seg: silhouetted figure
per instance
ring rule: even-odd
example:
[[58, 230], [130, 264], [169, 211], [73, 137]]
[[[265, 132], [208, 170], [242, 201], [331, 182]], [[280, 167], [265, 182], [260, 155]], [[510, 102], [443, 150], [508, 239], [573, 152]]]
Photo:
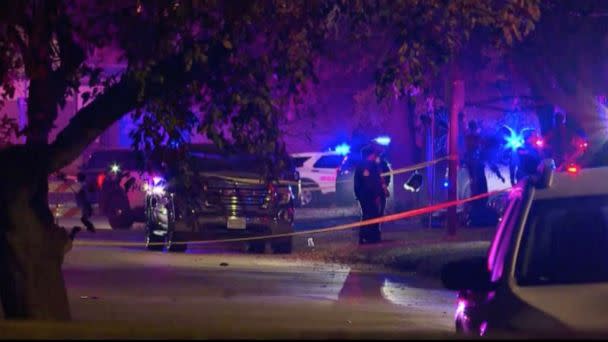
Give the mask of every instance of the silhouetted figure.
[[[381, 217], [382, 197], [385, 196], [381, 174], [380, 167], [376, 160], [379, 156], [378, 151], [369, 146], [362, 149], [362, 160], [356, 169], [354, 177], [354, 191], [361, 208], [362, 214], [361, 221]], [[380, 242], [381, 238], [380, 228], [380, 224], [372, 224], [359, 228], [359, 243], [362, 244]]]
[[546, 135], [547, 148], [548, 156], [554, 159], [557, 168], [559, 168], [567, 161], [567, 156], [573, 154], [576, 148], [573, 144], [573, 140], [575, 136], [574, 132], [566, 126], [566, 117], [564, 113], [558, 112], [554, 116], [554, 125], [550, 131]]
[[86, 176], [82, 172], [77, 175], [77, 179], [80, 184], [80, 189], [76, 195], [76, 201], [78, 206], [81, 210], [81, 221], [89, 232], [95, 232], [96, 230], [90, 219], [92, 215], [92, 206], [88, 198], [86, 186]]

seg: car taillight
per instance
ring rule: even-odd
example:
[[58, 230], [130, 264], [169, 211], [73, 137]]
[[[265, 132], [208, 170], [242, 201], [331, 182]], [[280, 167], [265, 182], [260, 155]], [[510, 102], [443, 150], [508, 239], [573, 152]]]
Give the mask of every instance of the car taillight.
[[569, 164], [566, 169], [567, 173], [574, 174], [578, 174], [580, 171], [580, 167], [578, 165], [574, 164]]
[[101, 189], [105, 180], [105, 176], [106, 177], [105, 173], [99, 173], [96, 180], [98, 188]]
[[533, 139], [533, 144], [538, 148], [543, 148], [545, 143], [543, 139], [539, 137], [537, 137]]

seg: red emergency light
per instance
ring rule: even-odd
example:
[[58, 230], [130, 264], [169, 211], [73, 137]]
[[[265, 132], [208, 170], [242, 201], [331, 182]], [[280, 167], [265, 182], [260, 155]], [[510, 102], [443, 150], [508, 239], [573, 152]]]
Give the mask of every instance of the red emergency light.
[[574, 164], [570, 164], [566, 169], [567, 173], [574, 174], [578, 174], [580, 171], [580, 167], [578, 165]]
[[99, 189], [101, 189], [105, 180], [105, 176], [106, 177], [104, 173], [99, 173], [96, 179], [96, 182]]
[[544, 146], [544, 140], [542, 138], [538, 137], [536, 138], [535, 138], [533, 142], [534, 146], [538, 147], [539, 148], [543, 148]]

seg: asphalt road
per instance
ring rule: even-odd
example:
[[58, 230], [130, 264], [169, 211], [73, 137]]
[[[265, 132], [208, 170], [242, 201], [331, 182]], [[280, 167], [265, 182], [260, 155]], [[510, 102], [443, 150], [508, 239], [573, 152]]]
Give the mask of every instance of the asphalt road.
[[[201, 247], [190, 248], [186, 254], [147, 251], [139, 247], [95, 247], [75, 246], [65, 259], [64, 269], [73, 317], [78, 322], [95, 322], [101, 325], [126, 324], [142, 329], [199, 331], [205, 336], [234, 338], [243, 337], [318, 337], [354, 334], [358, 336], [396, 336], [413, 332], [443, 333], [452, 331], [455, 294], [441, 289], [412, 275], [391, 273], [387, 271], [370, 272], [345, 266], [272, 255], [249, 255], [229, 246]], [[136, 228], [131, 231], [114, 231], [101, 229], [95, 234], [81, 233], [80, 239], [106, 241], [143, 241], [143, 230]]]

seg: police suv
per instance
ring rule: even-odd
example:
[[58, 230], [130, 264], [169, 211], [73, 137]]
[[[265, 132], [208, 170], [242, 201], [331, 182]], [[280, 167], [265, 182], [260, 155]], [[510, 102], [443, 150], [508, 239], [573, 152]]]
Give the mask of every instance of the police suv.
[[581, 169], [576, 165], [569, 165], [564, 172], [555, 172], [553, 160], [543, 160], [538, 173], [523, 180], [510, 190], [508, 205], [485, 258], [463, 260], [446, 265], [441, 273], [445, 288], [459, 291], [455, 320], [457, 332], [474, 335], [483, 335], [489, 333], [514, 333], [541, 336], [553, 335], [562, 337], [569, 333], [605, 333], [608, 329], [608, 206], [608, 167]]
[[[169, 170], [160, 171], [151, 177], [150, 183], [146, 184], [145, 215], [145, 236], [147, 250], [158, 250], [165, 248], [170, 252], [184, 252], [187, 248], [186, 241], [195, 240], [246, 238], [251, 237], [293, 233], [295, 217], [293, 186], [298, 184], [298, 175], [294, 168], [287, 167], [277, 179], [266, 177], [264, 161], [252, 155], [235, 153], [229, 154], [223, 152], [211, 145], [200, 145], [190, 147], [191, 169]], [[263, 253], [267, 242], [274, 253], [290, 253], [292, 249], [292, 240], [291, 235], [267, 240], [251, 240], [245, 244], [250, 253]], [[183, 182], [171, 182], [185, 176], [190, 173], [191, 178]]]

